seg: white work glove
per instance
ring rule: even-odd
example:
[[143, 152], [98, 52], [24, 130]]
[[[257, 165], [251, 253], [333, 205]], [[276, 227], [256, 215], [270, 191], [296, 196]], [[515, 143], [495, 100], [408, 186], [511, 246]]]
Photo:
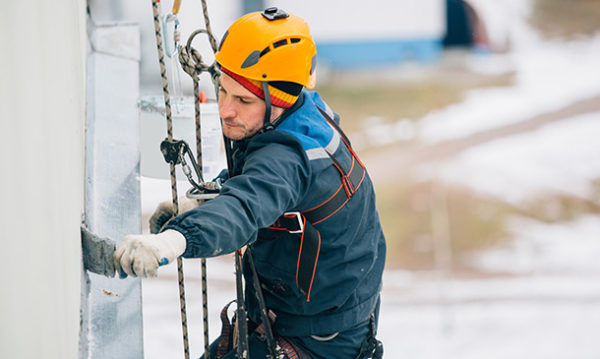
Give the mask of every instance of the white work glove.
[[186, 248], [186, 239], [180, 232], [173, 230], [167, 230], [158, 234], [132, 235], [127, 235], [118, 246], [114, 254], [114, 259], [115, 269], [122, 279], [128, 275], [135, 277], [155, 277], [158, 267], [172, 262], [184, 252]]
[[[165, 201], [160, 203], [157, 207], [149, 220], [149, 228], [151, 233], [159, 233], [162, 228], [166, 222], [170, 220], [174, 215], [174, 207], [172, 201]], [[179, 214], [186, 212], [198, 206], [204, 202], [203, 200], [190, 199], [183, 196], [178, 198]]]

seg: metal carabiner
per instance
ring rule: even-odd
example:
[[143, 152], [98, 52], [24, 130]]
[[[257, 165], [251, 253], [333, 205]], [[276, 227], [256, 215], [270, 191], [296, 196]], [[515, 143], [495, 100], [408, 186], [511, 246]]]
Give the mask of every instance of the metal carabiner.
[[179, 26], [179, 21], [176, 15], [171, 12], [163, 17], [162, 21], [162, 30], [163, 40], [165, 51], [165, 55], [170, 58], [176, 55], [178, 51], [178, 43], [173, 38], [173, 52], [169, 51], [168, 31], [167, 26], [169, 22], [174, 22], [174, 32], [173, 34], [174, 38], [177, 31]]

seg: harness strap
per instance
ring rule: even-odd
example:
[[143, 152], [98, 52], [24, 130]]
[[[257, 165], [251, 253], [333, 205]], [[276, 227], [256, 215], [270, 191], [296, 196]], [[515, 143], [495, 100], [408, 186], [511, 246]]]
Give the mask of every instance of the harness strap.
[[232, 334], [233, 328], [228, 316], [228, 310], [230, 305], [237, 301], [232, 300], [223, 308], [220, 315], [221, 323], [222, 323], [221, 334], [219, 338], [217, 350], [216, 359], [220, 359], [224, 356], [231, 350], [230, 343], [230, 339]]
[[293, 212], [286, 212], [271, 226], [266, 228], [279, 231], [286, 231], [292, 234], [300, 234], [300, 245], [298, 254], [296, 276], [296, 283], [298, 288], [303, 295], [307, 297], [307, 302], [309, 302], [312, 285], [313, 283], [320, 250], [321, 240], [320, 232], [309, 222], [303, 213], [297, 211]]
[[[221, 334], [219, 338], [217, 352], [215, 358], [220, 359], [222, 358], [233, 349], [231, 343], [231, 338], [233, 330], [233, 326], [228, 317], [228, 310], [230, 305], [237, 300], [232, 300], [223, 308], [220, 315], [221, 323], [222, 323]], [[276, 339], [277, 344], [276, 348], [276, 354], [275, 359], [280, 359], [284, 358], [291, 359], [308, 359], [310, 358], [306, 353], [284, 337], [278, 336]], [[256, 327], [255, 332], [260, 336], [264, 338], [267, 334], [265, 325], [262, 323]]]
[[[276, 359], [284, 359], [282, 358], [291, 359], [309, 359], [310, 357], [301, 349], [295, 345], [289, 340], [278, 335], [276, 339], [277, 343], [277, 348]], [[256, 328], [255, 332], [263, 337], [266, 333], [264, 323], [262, 323]]]
[[356, 359], [382, 359], [383, 355], [383, 343], [376, 339], [377, 330], [377, 326], [375, 320], [375, 311], [370, 316], [370, 330], [367, 336], [361, 345], [358, 356], [357, 355]]
[[304, 230], [301, 235], [299, 252], [298, 255], [296, 275], [296, 283], [301, 293], [307, 297], [307, 302], [310, 302], [310, 295], [315, 275], [320, 250], [321, 238], [319, 231], [302, 215], [303, 224]]
[[340, 172], [341, 184], [337, 191], [328, 199], [322, 203], [310, 209], [303, 212], [311, 224], [315, 225], [329, 218], [345, 205], [360, 186], [366, 174], [365, 167], [353, 150], [349, 140], [343, 131], [335, 121], [329, 115], [326, 111], [317, 106], [317, 108], [329, 124], [338, 132], [351, 155], [352, 159], [350, 170], [346, 172], [336, 158], [331, 153], [327, 152], [335, 168]]
[[318, 109], [330, 125], [340, 134], [343, 141], [350, 153], [352, 158], [350, 170], [346, 171], [338, 160], [331, 153], [327, 152], [334, 166], [340, 174], [340, 185], [333, 195], [320, 204], [306, 211], [285, 212], [275, 223], [267, 228], [273, 230], [286, 231], [292, 234], [300, 234], [300, 246], [298, 255], [296, 275], [296, 284], [301, 293], [306, 296], [308, 303], [310, 299], [310, 295], [315, 275], [320, 250], [321, 240], [320, 233], [314, 226], [328, 219], [340, 210], [352, 197], [361, 185], [366, 175], [365, 167], [351, 148], [350, 142], [338, 124], [323, 110], [317, 106]]
[[299, 355], [295, 349], [286, 339], [279, 337], [277, 341], [281, 349], [285, 355], [287, 359], [299, 359]]
[[274, 339], [271, 323], [262, 292], [257, 271], [254, 262], [252, 254], [252, 246], [247, 246], [245, 255], [247, 256], [249, 266], [251, 271], [253, 287], [254, 287], [256, 298], [259, 304], [260, 310], [260, 317], [264, 327], [263, 336], [265, 339], [267, 346], [267, 359], [275, 359], [277, 349], [276, 348], [276, 343]]
[[366, 174], [365, 168], [360, 163], [357, 158], [353, 156], [352, 159], [351, 169], [347, 175], [337, 160], [333, 161], [334, 165], [341, 175], [341, 183], [337, 190], [332, 196], [322, 203], [306, 211], [302, 212], [313, 225], [319, 224], [332, 216], [346, 204], [358, 189], [362, 183]]

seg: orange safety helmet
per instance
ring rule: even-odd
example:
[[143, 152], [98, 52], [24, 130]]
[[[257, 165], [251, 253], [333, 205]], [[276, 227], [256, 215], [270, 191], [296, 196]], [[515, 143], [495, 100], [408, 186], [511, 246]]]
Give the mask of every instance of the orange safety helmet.
[[296, 83], [311, 89], [315, 86], [316, 47], [309, 30], [308, 24], [301, 18], [274, 7], [258, 12], [249, 13], [233, 23], [223, 37], [218, 51], [215, 55], [216, 60], [221, 66], [238, 75], [257, 81], [284, 81]]

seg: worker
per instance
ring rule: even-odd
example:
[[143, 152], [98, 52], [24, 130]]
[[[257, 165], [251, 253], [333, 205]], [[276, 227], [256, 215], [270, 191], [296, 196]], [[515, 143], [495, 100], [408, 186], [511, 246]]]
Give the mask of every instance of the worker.
[[[299, 358], [368, 358], [381, 356], [382, 344], [375, 339], [386, 250], [386, 245], [377, 211], [373, 186], [368, 173], [339, 126], [340, 119], [312, 88], [315, 84], [316, 47], [307, 24], [303, 19], [277, 8], [269, 8], [264, 11], [247, 14], [233, 23], [223, 37], [215, 56], [220, 69], [218, 106], [224, 135], [233, 142], [231, 176], [223, 175], [221, 194], [199, 206], [196, 200], [183, 200], [181, 214], [171, 219], [161, 233], [126, 236], [115, 251], [115, 264], [119, 271], [130, 276], [154, 277], [161, 262], [172, 262], [179, 256], [186, 258], [215, 257], [235, 252], [245, 246], [251, 251], [278, 348], [291, 347]], [[261, 314], [247, 255], [243, 256], [243, 269], [248, 317], [250, 358], [266, 358], [267, 347], [260, 329]], [[151, 218], [151, 232], [157, 232], [173, 214], [173, 205], [164, 201]], [[219, 356], [235, 359], [235, 349], [229, 339]], [[219, 339], [211, 345], [211, 359], [216, 357]]]

